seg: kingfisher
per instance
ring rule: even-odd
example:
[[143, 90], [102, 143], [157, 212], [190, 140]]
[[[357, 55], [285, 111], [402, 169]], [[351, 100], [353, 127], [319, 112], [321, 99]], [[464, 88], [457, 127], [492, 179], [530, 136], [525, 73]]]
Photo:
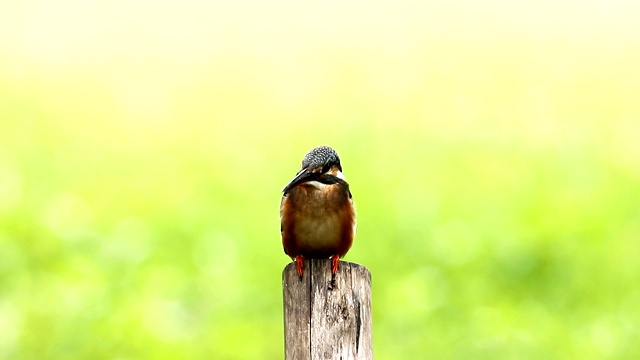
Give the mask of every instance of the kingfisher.
[[333, 148], [326, 146], [312, 148], [303, 158], [301, 168], [290, 182], [284, 187], [280, 207], [281, 233], [284, 252], [295, 261], [298, 275], [302, 278], [305, 258], [331, 258], [331, 271], [334, 276], [338, 270], [340, 259], [344, 257], [352, 245], [356, 230], [356, 214], [351, 192], [343, 174], [339, 156]]

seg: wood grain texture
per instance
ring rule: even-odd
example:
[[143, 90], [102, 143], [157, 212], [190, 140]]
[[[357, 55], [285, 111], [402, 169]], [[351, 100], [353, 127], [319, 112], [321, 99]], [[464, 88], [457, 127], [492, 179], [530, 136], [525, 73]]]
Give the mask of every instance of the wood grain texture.
[[301, 281], [296, 271], [294, 263], [287, 264], [283, 272], [284, 318], [285, 334], [285, 360], [323, 360], [327, 359], [358, 360], [372, 360], [371, 323], [371, 274], [364, 266], [348, 262], [340, 262], [340, 269], [332, 281], [331, 261], [327, 259], [305, 260], [304, 275]]

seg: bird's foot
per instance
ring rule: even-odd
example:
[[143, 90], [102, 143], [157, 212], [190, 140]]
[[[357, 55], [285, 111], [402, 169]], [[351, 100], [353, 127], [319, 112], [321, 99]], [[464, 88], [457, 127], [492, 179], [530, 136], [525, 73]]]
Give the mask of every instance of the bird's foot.
[[335, 275], [337, 272], [339, 268], [339, 259], [341, 258], [337, 254], [333, 256], [331, 260], [332, 264], [332, 269], [331, 267], [332, 273], [332, 275]]
[[304, 262], [304, 258], [300, 255], [299, 255], [295, 257], [296, 269], [297, 272], [301, 280], [302, 280], [303, 274]]

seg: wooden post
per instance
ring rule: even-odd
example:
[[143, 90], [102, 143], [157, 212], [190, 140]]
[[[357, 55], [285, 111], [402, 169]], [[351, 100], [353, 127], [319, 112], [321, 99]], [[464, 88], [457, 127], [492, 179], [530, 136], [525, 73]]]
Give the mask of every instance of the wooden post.
[[372, 360], [371, 319], [371, 274], [364, 266], [348, 262], [340, 262], [339, 271], [332, 280], [331, 261], [327, 259], [305, 260], [303, 277], [301, 281], [295, 269], [295, 263], [288, 264], [283, 271], [284, 318], [285, 334], [285, 360], [323, 360], [327, 359], [358, 360]]

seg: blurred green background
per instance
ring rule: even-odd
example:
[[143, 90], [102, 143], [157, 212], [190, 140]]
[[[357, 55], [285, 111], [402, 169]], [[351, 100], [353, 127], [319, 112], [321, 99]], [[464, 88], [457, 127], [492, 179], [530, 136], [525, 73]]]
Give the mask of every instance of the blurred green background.
[[358, 208], [359, 234], [346, 260], [366, 265], [373, 274], [374, 353], [377, 359], [639, 359], [640, 347], [640, 3], [632, 1], [392, 1], [358, 2], [244, 1], [25, 1], [0, 3], [0, 359], [279, 359], [283, 357], [281, 270], [290, 261], [281, 248], [278, 211], [280, 191], [296, 172], [305, 152], [324, 143], [338, 150]]

